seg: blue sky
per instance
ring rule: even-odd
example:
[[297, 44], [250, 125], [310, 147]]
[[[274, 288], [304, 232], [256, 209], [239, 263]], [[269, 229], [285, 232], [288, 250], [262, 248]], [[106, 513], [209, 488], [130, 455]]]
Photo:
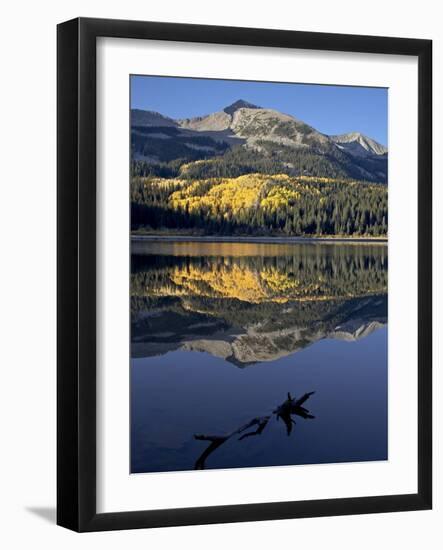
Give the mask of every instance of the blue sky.
[[265, 108], [272, 108], [294, 116], [327, 135], [358, 131], [387, 146], [387, 128], [388, 90], [384, 88], [376, 88], [257, 82], [165, 77], [131, 76], [131, 108], [151, 110], [173, 118], [186, 118], [204, 115], [221, 110], [238, 99], [242, 99]]

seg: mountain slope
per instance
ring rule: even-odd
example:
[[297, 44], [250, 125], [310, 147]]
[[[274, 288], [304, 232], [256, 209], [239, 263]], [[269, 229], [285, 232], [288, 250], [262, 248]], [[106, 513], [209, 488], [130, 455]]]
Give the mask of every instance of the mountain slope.
[[[232, 177], [254, 172], [267, 173], [284, 173], [295, 176], [301, 175], [323, 177], [348, 178], [383, 183], [387, 181], [387, 148], [358, 132], [334, 136], [327, 136], [297, 118], [272, 109], [263, 108], [243, 100], [239, 100], [219, 111], [203, 116], [174, 120], [155, 112], [135, 110], [131, 113], [133, 160], [144, 162], [149, 166], [138, 165], [135, 174], [140, 175], [161, 175], [154, 165], [164, 162], [171, 163], [176, 176], [181, 175], [180, 167], [199, 160], [197, 165], [187, 172], [196, 178], [221, 176]], [[158, 132], [153, 130], [165, 127], [176, 128], [175, 133]]]
[[196, 117], [188, 119], [182, 119], [178, 121], [180, 127], [197, 131], [223, 131], [229, 129], [232, 120], [230, 114], [223, 112], [217, 112], [212, 114], [201, 117]]
[[224, 131], [229, 130], [238, 137], [245, 138], [250, 145], [262, 140], [272, 141], [295, 147], [302, 145], [320, 146], [330, 143], [328, 138], [303, 122], [291, 116], [272, 109], [267, 109], [254, 105], [243, 100], [239, 100], [220, 111], [204, 116], [178, 120], [179, 127], [199, 131]]
[[148, 111], [136, 109], [131, 109], [131, 127], [138, 126], [156, 126], [177, 127], [178, 125], [176, 121], [157, 112], [153, 111]]

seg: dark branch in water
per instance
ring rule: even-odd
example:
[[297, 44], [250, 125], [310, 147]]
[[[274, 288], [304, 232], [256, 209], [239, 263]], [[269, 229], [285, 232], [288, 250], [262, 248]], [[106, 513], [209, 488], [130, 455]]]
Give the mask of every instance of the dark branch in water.
[[257, 429], [244, 433], [237, 440], [241, 441], [248, 437], [259, 435], [263, 432], [272, 416], [275, 414], [277, 420], [282, 419], [286, 426], [287, 434], [289, 436], [292, 430], [292, 426], [296, 424], [292, 417], [293, 414], [304, 419], [314, 419], [315, 417], [309, 413], [307, 409], [301, 406], [316, 392], [310, 392], [306, 393], [298, 399], [293, 398], [289, 392], [286, 400], [273, 411], [271, 415], [256, 417], [251, 420], [237, 429], [224, 435], [217, 435], [195, 434], [194, 439], [202, 441], [208, 441], [210, 444], [196, 461], [195, 465], [195, 469], [204, 469], [206, 459], [219, 447], [229, 439], [244, 432], [250, 428], [257, 426]]
[[240, 441], [248, 437], [261, 434], [267, 425], [271, 417], [270, 415], [266, 416], [253, 419], [248, 425], [241, 430], [242, 431], [254, 425], [258, 426], [256, 430], [254, 431], [248, 432], [242, 435], [238, 440]]

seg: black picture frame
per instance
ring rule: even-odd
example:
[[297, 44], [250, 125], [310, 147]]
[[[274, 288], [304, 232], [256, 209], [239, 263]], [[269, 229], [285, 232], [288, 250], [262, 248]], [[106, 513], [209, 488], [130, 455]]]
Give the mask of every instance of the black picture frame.
[[[79, 18], [57, 25], [58, 63], [57, 178], [58, 182], [57, 221], [57, 316], [57, 423], [57, 524], [78, 532], [247, 521], [431, 509], [432, 503], [432, 219], [432, 42], [428, 40], [211, 26], [99, 19]], [[418, 57], [418, 358], [418, 490], [416, 494], [219, 506], [112, 513], [96, 513], [96, 504], [96, 204], [96, 41], [98, 37], [142, 39], [351, 52], [406, 55]]]

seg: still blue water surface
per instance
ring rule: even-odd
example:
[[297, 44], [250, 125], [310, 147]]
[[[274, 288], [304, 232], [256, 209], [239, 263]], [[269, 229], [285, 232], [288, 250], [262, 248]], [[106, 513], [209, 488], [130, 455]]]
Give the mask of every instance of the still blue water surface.
[[[301, 254], [299, 249], [277, 251], [277, 262], [257, 264], [250, 254], [224, 257], [221, 251], [215, 267], [213, 256], [186, 254], [186, 278], [182, 277], [182, 254], [165, 253], [169, 261], [154, 259], [158, 246], [147, 263], [145, 253], [134, 271], [140, 278], [133, 281], [133, 349], [131, 363], [131, 473], [188, 470], [196, 468], [229, 468], [387, 460], [387, 322], [385, 281], [378, 271], [387, 269], [387, 263], [380, 263], [380, 252], [372, 248], [334, 252], [314, 249], [293, 269]], [[241, 439], [242, 435], [257, 430], [257, 423], [232, 435], [202, 458], [212, 441], [208, 439], [196, 439], [195, 435], [225, 437], [255, 419], [269, 417], [261, 432]], [[289, 397], [296, 399], [308, 392], [314, 392], [303, 404], [302, 416], [291, 414], [284, 419], [275, 412]], [[242, 292], [251, 273], [256, 277], [259, 294], [238, 295], [238, 290], [229, 278], [233, 269], [236, 280], [243, 276]], [[202, 266], [197, 276], [205, 280], [205, 285], [188, 284]], [[215, 274], [215, 284], [207, 275], [207, 265]], [[326, 289], [324, 279], [324, 272], [329, 273]], [[349, 283], [356, 291], [350, 296]]]

